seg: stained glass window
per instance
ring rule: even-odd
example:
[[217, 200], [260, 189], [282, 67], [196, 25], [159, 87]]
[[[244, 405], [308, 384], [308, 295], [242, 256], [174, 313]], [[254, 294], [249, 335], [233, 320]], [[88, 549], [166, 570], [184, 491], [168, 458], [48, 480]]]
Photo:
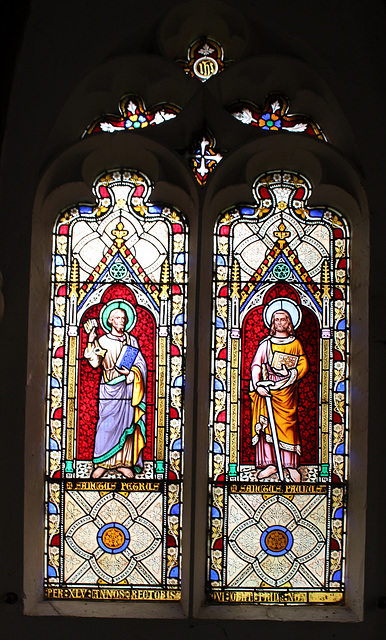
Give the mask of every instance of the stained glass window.
[[149, 203], [150, 181], [144, 174], [130, 170], [116, 170], [103, 175], [94, 183], [96, 205], [80, 204], [61, 213], [56, 223], [53, 241], [48, 381], [46, 460], [46, 538], [45, 597], [69, 599], [179, 600], [180, 592], [184, 394], [184, 371], [187, 281], [187, 225], [182, 215], [173, 209]]
[[229, 109], [232, 115], [243, 124], [255, 126], [263, 130], [272, 132], [281, 130], [293, 133], [304, 133], [308, 135], [315, 136], [323, 140], [327, 140], [319, 125], [314, 122], [309, 116], [290, 113], [289, 100], [281, 95], [272, 94], [267, 99], [263, 107], [260, 107], [251, 102], [243, 101], [233, 105]]
[[210, 513], [208, 547], [207, 591], [209, 600], [221, 603], [314, 604], [343, 602], [347, 490], [348, 376], [349, 335], [349, 229], [344, 217], [337, 211], [308, 205], [312, 186], [304, 176], [292, 172], [271, 171], [257, 177], [253, 190], [257, 205], [233, 207], [221, 215], [215, 227], [214, 244], [213, 313], [209, 470], [210, 478]]

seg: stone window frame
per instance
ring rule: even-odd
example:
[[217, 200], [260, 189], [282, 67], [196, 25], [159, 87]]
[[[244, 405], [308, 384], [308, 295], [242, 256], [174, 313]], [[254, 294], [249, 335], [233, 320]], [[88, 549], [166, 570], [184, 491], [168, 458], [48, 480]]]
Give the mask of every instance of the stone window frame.
[[[26, 422], [25, 553], [25, 613], [31, 615], [66, 615], [159, 618], [254, 619], [359, 621], [363, 616], [363, 575], [365, 529], [368, 357], [367, 312], [368, 308], [369, 216], [366, 197], [358, 173], [347, 159], [353, 152], [347, 123], [325, 84], [303, 63], [287, 57], [273, 62], [262, 86], [251, 88], [246, 82], [267, 67], [267, 61], [249, 60], [239, 63], [245, 77], [243, 90], [246, 97], [262, 104], [269, 88], [283, 86], [300, 112], [307, 113], [321, 125], [331, 144], [299, 135], [252, 132], [224, 111], [234, 95], [234, 70], [207, 83], [209, 99], [205, 105], [197, 101], [195, 79], [181, 78], [179, 68], [171, 72], [170, 64], [161, 59], [136, 56], [136, 71], [129, 57], [103, 64], [88, 77], [64, 106], [51, 133], [46, 152], [51, 161], [37, 186], [33, 215], [32, 232]], [[233, 204], [252, 202], [251, 187], [256, 176], [266, 170], [283, 168], [302, 172], [313, 184], [312, 203], [339, 209], [350, 221], [352, 232], [352, 264], [361, 266], [360, 271], [353, 271], [352, 282], [351, 412], [350, 452], [362, 452], [351, 464], [346, 569], [347, 596], [345, 606], [308, 607], [206, 605], [204, 595], [206, 552], [206, 527], [198, 525], [195, 530], [189, 524], [194, 509], [196, 523], [206, 522], [206, 485], [207, 417], [209, 389], [210, 327], [211, 292], [209, 279], [204, 276], [212, 270], [212, 238], [210, 232], [220, 211]], [[185, 505], [182, 602], [178, 604], [55, 602], [42, 600], [43, 536], [42, 521], [43, 489], [44, 404], [49, 280], [52, 230], [58, 211], [74, 203], [92, 201], [91, 186], [95, 176], [112, 167], [135, 168], [147, 174], [155, 184], [151, 200], [169, 203], [181, 210], [189, 220], [190, 238], [186, 416], [186, 443]], [[118, 99], [133, 87], [142, 86], [139, 78], [155, 70], [166, 80], [157, 86], [155, 94], [149, 85], [144, 99], [147, 105], [156, 104], [161, 98], [187, 107], [185, 113], [172, 121], [139, 134], [128, 132], [80, 139], [80, 134], [98, 113], [112, 111]], [[181, 138], [188, 146], [190, 133], [204, 120], [215, 129], [217, 143], [230, 150], [213, 173], [204, 191], [196, 182], [187, 162], [178, 152]], [[313, 90], [302, 92], [302, 79], [313, 77]], [[103, 88], [96, 101], [91, 88], [97, 81]], [[287, 71], [293, 68], [291, 88]], [[223, 103], [219, 109], [216, 102], [221, 95]]]

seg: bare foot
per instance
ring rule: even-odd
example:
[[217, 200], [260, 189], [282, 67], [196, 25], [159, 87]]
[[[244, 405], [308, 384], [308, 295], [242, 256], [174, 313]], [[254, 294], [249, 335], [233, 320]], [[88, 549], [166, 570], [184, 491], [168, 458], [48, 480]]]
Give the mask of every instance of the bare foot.
[[92, 478], [97, 479], [103, 476], [106, 471], [108, 471], [104, 468], [102, 467], [98, 467], [94, 469], [91, 475]]
[[131, 468], [125, 467], [118, 467], [117, 471], [118, 470], [125, 477], [130, 479], [135, 477], [135, 475]]
[[289, 468], [286, 470], [288, 470], [290, 477], [292, 481], [297, 483], [301, 481], [301, 476], [298, 470], [293, 468]]
[[274, 465], [268, 465], [267, 467], [261, 470], [257, 477], [259, 479], [263, 479], [268, 477], [275, 473], [277, 470], [276, 466]]

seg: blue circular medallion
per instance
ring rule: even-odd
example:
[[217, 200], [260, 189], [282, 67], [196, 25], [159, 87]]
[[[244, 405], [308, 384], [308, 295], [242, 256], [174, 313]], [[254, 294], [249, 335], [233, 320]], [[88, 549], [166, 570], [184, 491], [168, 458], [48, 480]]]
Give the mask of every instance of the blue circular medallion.
[[109, 523], [101, 527], [97, 535], [97, 542], [102, 549], [108, 553], [120, 553], [126, 549], [130, 541], [130, 535], [126, 527], [119, 523]]
[[261, 546], [266, 553], [273, 556], [278, 556], [283, 555], [289, 551], [293, 544], [293, 537], [290, 531], [284, 527], [279, 525], [275, 525], [267, 528], [262, 534], [260, 540]]

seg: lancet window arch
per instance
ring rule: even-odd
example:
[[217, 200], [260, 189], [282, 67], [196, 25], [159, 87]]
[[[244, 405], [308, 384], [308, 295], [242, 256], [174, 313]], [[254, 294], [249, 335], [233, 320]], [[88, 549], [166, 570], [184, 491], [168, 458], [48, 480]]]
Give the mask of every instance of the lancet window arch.
[[309, 181], [301, 174], [281, 170], [259, 175], [252, 188], [257, 205], [234, 207], [224, 212], [217, 221], [214, 240], [214, 258], [212, 340], [212, 371], [209, 466], [211, 498], [211, 514], [209, 531], [208, 594], [215, 602], [280, 603], [312, 604], [343, 601], [346, 531], [349, 380], [350, 236], [347, 220], [338, 212], [324, 207], [312, 208], [307, 204], [313, 190]]
[[96, 599], [104, 598], [103, 585], [107, 585], [110, 599], [133, 600], [149, 598], [156, 600], [179, 600], [180, 594], [183, 443], [188, 231], [184, 217], [174, 209], [153, 205], [148, 202], [151, 184], [144, 174], [131, 170], [114, 170], [99, 177], [94, 184], [95, 204], [74, 206], [60, 213], [55, 226], [53, 251], [47, 419], [46, 480], [47, 519], [45, 597]]

